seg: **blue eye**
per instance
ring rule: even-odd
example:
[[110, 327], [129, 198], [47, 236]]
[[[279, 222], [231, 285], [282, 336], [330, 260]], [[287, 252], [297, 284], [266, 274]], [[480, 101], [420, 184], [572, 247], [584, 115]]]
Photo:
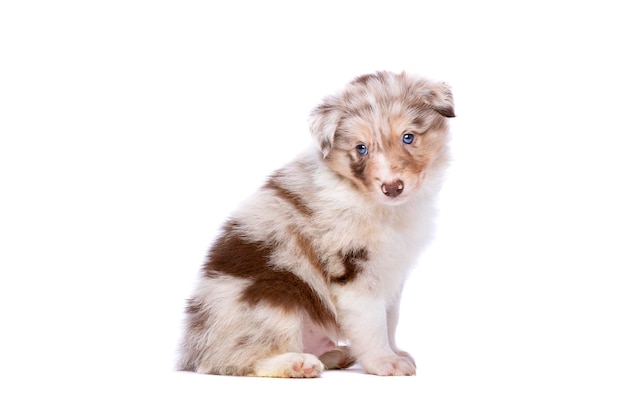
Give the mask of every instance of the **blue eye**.
[[414, 135], [410, 133], [407, 133], [403, 135], [402, 140], [404, 144], [411, 144], [414, 140]]
[[360, 144], [356, 146], [356, 148], [357, 152], [362, 155], [366, 155], [368, 153], [368, 149], [367, 149], [366, 145], [362, 144]]

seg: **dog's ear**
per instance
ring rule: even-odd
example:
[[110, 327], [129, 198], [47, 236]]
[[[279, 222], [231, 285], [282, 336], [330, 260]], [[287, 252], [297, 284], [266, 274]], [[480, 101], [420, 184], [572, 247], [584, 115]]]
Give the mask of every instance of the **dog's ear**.
[[455, 117], [453, 97], [450, 86], [442, 82], [437, 83], [433, 83], [428, 92], [424, 95], [424, 99], [427, 105], [445, 117]]
[[324, 158], [327, 157], [333, 145], [335, 134], [342, 116], [342, 112], [339, 105], [334, 97], [327, 97], [321, 104], [314, 109], [309, 120], [310, 131], [314, 139], [318, 144]]

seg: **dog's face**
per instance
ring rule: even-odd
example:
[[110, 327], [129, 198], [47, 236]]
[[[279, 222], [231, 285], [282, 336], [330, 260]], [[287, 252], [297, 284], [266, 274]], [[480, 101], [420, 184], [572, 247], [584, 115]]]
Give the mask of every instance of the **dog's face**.
[[386, 204], [399, 204], [405, 201], [418, 190], [431, 168], [446, 162], [447, 117], [454, 117], [454, 105], [449, 87], [445, 84], [388, 72], [380, 72], [359, 77], [338, 94], [327, 98], [313, 112], [311, 119], [311, 131], [329, 167], [338, 174], [350, 180], [354, 186], [378, 202]]

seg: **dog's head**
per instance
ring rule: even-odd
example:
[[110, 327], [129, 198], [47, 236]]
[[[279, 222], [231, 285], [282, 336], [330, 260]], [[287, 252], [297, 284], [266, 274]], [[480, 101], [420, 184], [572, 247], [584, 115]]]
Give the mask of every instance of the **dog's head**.
[[430, 170], [445, 163], [447, 139], [447, 118], [454, 117], [454, 105], [450, 88], [445, 84], [410, 76], [404, 73], [377, 72], [359, 77], [347, 85], [345, 89], [336, 95], [328, 97], [313, 111], [310, 121], [310, 126], [313, 137], [318, 143], [323, 157], [330, 168], [338, 174], [350, 180], [356, 187], [382, 203], [397, 204], [405, 201], [418, 190]]

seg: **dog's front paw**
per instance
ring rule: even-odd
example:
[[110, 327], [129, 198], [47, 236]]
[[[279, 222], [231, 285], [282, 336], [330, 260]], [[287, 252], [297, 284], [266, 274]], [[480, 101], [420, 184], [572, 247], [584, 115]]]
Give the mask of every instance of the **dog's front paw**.
[[396, 356], [398, 355], [379, 357], [362, 361], [361, 364], [364, 370], [368, 373], [383, 376], [401, 376], [416, 375], [416, 367], [412, 358], [407, 353], [408, 357]]
[[401, 357], [405, 358], [409, 361], [415, 366], [416, 366], [416, 363], [414, 359], [408, 352], [404, 351], [396, 351], [397, 355]]

